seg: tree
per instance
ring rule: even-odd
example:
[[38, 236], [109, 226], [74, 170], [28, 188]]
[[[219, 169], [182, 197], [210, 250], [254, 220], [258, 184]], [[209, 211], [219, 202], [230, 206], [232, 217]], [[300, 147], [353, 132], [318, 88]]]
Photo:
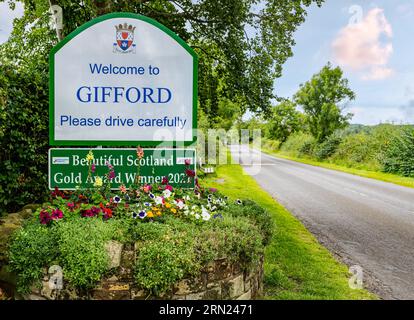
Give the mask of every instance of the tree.
[[[29, 49], [48, 44], [50, 49], [52, 43], [57, 41], [56, 33], [45, 32], [44, 26], [37, 23], [38, 19], [46, 15], [51, 5], [62, 6], [63, 18], [62, 36], [66, 35], [82, 24], [99, 15], [110, 12], [130, 12], [142, 14], [155, 19], [170, 28], [193, 47], [200, 57], [199, 78], [199, 94], [200, 106], [207, 115], [216, 111], [221, 97], [240, 103], [242, 108], [255, 112], [267, 111], [270, 107], [270, 102], [274, 97], [273, 90], [274, 80], [281, 75], [283, 63], [292, 55], [293, 35], [297, 28], [305, 20], [307, 7], [314, 3], [320, 6], [324, 0], [281, 0], [277, 1], [239, 0], [130, 0], [126, 1], [94, 0], [75, 1], [71, 0], [23, 0], [25, 9], [23, 18], [19, 19], [15, 26], [17, 35], [24, 35], [23, 28], [30, 29], [32, 33], [39, 33], [49, 36], [49, 40], [42, 43], [33, 42], [28, 44]], [[10, 0], [9, 4], [13, 5], [18, 1]], [[218, 88], [219, 81], [226, 84]]]
[[271, 118], [268, 121], [267, 134], [270, 139], [274, 139], [278, 140], [282, 143], [286, 141], [289, 136], [296, 131], [300, 129], [302, 122], [303, 115], [298, 111], [297, 111], [294, 103], [288, 100], [284, 100], [278, 105], [272, 108]]
[[301, 85], [299, 91], [294, 95], [294, 100], [298, 105], [302, 107], [306, 117], [306, 121], [309, 127], [310, 132], [318, 142], [322, 142], [337, 129], [343, 128], [348, 125], [348, 121], [354, 116], [350, 113], [344, 114], [342, 113], [347, 101], [355, 99], [355, 93], [349, 87], [348, 79], [343, 78], [343, 73], [340, 67], [334, 68], [329, 62], [319, 73], [314, 75], [311, 80]]
[[[304, 22], [310, 4], [322, 5], [323, 0], [280, 0], [276, 1], [242, 0], [85, 0], [20, 0], [24, 5], [24, 15], [14, 20], [13, 31], [8, 41], [0, 46], [0, 113], [1, 127], [0, 170], [3, 174], [0, 189], [0, 201], [7, 199], [4, 210], [16, 210], [21, 204], [41, 198], [45, 195], [44, 181], [47, 173], [48, 101], [48, 55], [51, 49], [59, 40], [86, 22], [102, 14], [113, 12], [130, 12], [142, 14], [160, 22], [176, 33], [196, 51], [199, 57], [199, 107], [203, 112], [205, 125], [213, 126], [232, 113], [230, 109], [239, 109], [242, 115], [246, 109], [257, 113], [267, 111], [274, 96], [273, 89], [274, 80], [281, 75], [283, 63], [292, 55], [293, 35], [299, 25]], [[50, 9], [52, 5], [61, 6], [63, 15], [63, 29], [55, 30], [50, 27]], [[7, 0], [12, 9], [18, 0]], [[13, 113], [5, 112], [13, 107]], [[26, 147], [27, 141], [31, 141], [31, 145]], [[16, 114], [23, 116], [17, 119]], [[233, 108], [236, 103], [239, 108]]]

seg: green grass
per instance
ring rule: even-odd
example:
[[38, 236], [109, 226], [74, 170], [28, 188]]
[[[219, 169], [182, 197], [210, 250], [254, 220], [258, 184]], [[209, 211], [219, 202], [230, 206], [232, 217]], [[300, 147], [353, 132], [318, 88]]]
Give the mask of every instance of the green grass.
[[311, 165], [339, 171], [368, 178], [374, 179], [399, 185], [414, 188], [414, 178], [401, 176], [382, 172], [366, 170], [353, 168], [342, 166], [335, 164], [326, 162], [322, 162], [307, 158], [299, 158], [286, 153], [276, 151], [264, 148], [262, 148], [262, 152], [282, 158], [294, 161]]
[[[203, 184], [216, 188], [233, 199], [250, 199], [255, 201], [270, 212], [275, 222], [275, 234], [265, 253], [265, 299], [339, 299], [343, 300], [354, 299], [376, 299], [377, 297], [365, 290], [355, 290], [350, 288], [348, 284], [349, 275], [347, 266], [337, 261], [328, 250], [319, 244], [315, 238], [295, 217], [279, 204], [266, 192], [262, 189], [251, 176], [244, 174], [242, 167], [238, 165], [225, 165], [217, 167], [216, 175], [203, 179]], [[224, 179], [223, 183], [218, 182], [217, 179]]]

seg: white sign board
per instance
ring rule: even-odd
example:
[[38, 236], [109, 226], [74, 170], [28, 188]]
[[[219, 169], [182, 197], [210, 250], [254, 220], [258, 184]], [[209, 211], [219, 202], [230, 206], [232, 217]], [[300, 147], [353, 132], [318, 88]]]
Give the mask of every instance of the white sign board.
[[129, 13], [112, 13], [95, 19], [78, 28], [52, 49], [50, 56], [50, 145], [130, 145], [134, 144], [149, 145], [177, 142], [189, 144], [195, 141], [197, 98], [197, 56], [187, 44], [170, 30], [153, 20], [143, 16]]

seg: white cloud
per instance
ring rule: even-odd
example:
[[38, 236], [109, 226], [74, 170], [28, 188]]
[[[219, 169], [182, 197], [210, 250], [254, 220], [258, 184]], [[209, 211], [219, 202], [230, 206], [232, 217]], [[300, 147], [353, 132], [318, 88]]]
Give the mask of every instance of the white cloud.
[[351, 107], [346, 110], [354, 114], [351, 123], [368, 125], [375, 125], [381, 123], [409, 124], [414, 124], [414, 101], [407, 105], [398, 107], [399, 106], [393, 107]]
[[22, 17], [24, 9], [23, 6], [22, 2], [18, 2], [17, 1], [15, 10], [11, 10], [7, 2], [0, 2], [0, 44], [5, 42], [8, 38], [9, 37], [13, 27], [13, 20], [18, 17]]
[[[393, 52], [393, 46], [390, 40], [393, 35], [392, 27], [385, 17], [383, 9], [375, 8], [370, 10], [364, 18], [357, 23], [350, 24], [342, 29], [332, 43], [334, 59], [338, 64], [353, 71], [358, 72], [363, 80], [382, 80], [391, 77], [395, 72], [388, 64], [390, 58]], [[384, 43], [380, 40], [383, 36], [389, 41]]]

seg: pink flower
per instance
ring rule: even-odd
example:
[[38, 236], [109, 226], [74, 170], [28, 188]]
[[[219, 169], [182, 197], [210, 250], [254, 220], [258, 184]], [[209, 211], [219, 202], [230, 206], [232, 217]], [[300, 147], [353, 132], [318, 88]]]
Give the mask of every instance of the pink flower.
[[115, 174], [114, 170], [111, 170], [108, 175], [108, 178], [111, 180], [115, 178]]
[[150, 185], [146, 185], [143, 187], [143, 191], [146, 193], [147, 193], [152, 190], [152, 186]]
[[63, 213], [60, 209], [56, 209], [52, 211], [51, 217], [53, 220], [62, 219], [63, 217]]
[[189, 159], [185, 159], [185, 165], [188, 166], [191, 164], [191, 160]]
[[91, 172], [94, 173], [96, 169], [96, 165], [94, 164], [92, 164], [91, 167]]
[[137, 155], [138, 159], [142, 159], [144, 156], [144, 150], [139, 146], [138, 146], [136, 151], [137, 153]]
[[127, 191], [127, 189], [125, 185], [121, 185], [119, 188], [121, 192], [122, 193], [126, 193]]
[[165, 190], [168, 190], [172, 192], [173, 191], [173, 187], [170, 185], [166, 185], [165, 188]]
[[162, 179], [162, 184], [168, 184], [168, 177], [164, 176]]

